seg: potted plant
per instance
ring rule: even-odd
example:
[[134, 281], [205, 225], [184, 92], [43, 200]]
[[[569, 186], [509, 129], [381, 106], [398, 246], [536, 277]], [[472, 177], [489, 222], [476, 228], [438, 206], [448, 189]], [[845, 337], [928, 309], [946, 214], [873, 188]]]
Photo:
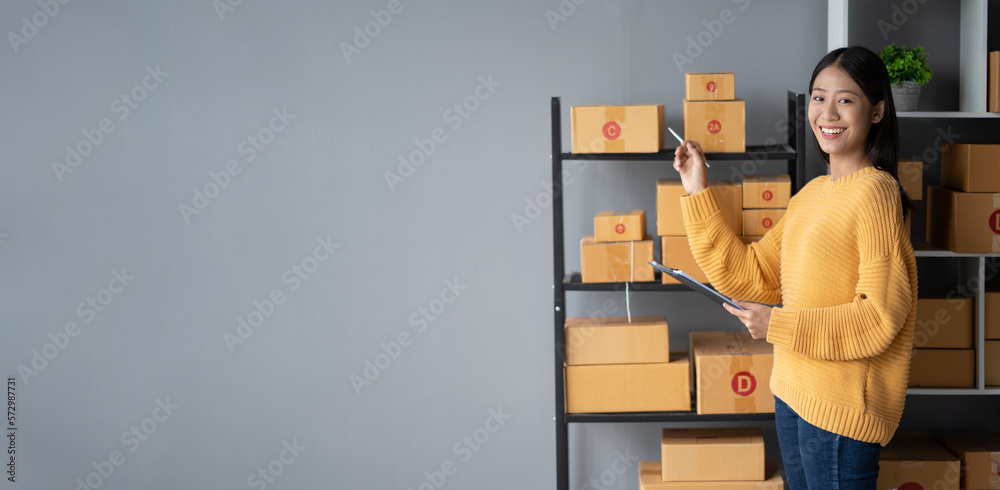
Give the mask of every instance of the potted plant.
[[926, 61], [927, 56], [922, 47], [918, 46], [912, 48], [891, 44], [883, 48], [879, 55], [885, 64], [892, 84], [891, 88], [895, 107], [897, 111], [912, 111], [916, 110], [921, 85], [925, 84], [931, 79], [932, 71]]

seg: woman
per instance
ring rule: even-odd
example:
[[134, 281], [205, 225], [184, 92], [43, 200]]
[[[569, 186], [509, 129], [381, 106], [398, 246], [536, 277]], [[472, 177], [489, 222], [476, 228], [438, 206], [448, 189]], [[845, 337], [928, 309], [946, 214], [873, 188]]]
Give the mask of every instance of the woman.
[[[757, 243], [745, 246], [727, 225], [707, 184], [703, 153], [697, 142], [687, 141], [675, 151], [674, 168], [680, 173], [687, 197], [680, 198], [692, 253], [714, 286], [724, 294], [751, 302], [737, 302], [746, 310], [725, 307], [745, 325], [754, 337], [774, 344], [774, 364], [770, 387], [774, 395], [777, 433], [790, 489], [875, 488], [880, 450], [893, 437], [902, 413], [907, 385], [917, 294], [917, 273], [912, 247], [903, 225], [910, 202], [897, 179], [898, 130], [887, 70], [877, 55], [862, 47], [840, 48], [823, 57], [812, 74], [808, 117], [817, 148], [831, 173], [812, 180], [793, 197], [783, 218]], [[783, 305], [774, 308], [758, 303]]]

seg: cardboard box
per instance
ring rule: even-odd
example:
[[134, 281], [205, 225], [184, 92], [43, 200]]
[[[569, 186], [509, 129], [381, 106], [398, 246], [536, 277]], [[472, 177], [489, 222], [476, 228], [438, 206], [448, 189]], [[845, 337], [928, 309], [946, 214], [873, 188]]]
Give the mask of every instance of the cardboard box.
[[665, 411], [690, 411], [691, 407], [689, 374], [690, 364], [684, 353], [672, 355], [671, 363], [593, 365], [566, 366], [566, 409], [568, 413], [599, 413]]
[[987, 291], [985, 294], [985, 316], [984, 320], [985, 334], [985, 339], [1000, 340], [1000, 291]]
[[960, 458], [962, 471], [961, 482], [961, 488], [968, 490], [981, 490], [1000, 489], [1000, 434], [974, 433], [967, 434], [952, 434], [940, 435], [935, 438], [953, 454]]
[[985, 343], [985, 384], [988, 386], [1000, 386], [1000, 340], [987, 340]]
[[763, 176], [750, 175], [743, 178], [743, 202], [742, 206], [744, 209], [787, 208], [791, 195], [791, 185], [790, 176], [786, 174]]
[[731, 100], [735, 99], [735, 77], [733, 72], [699, 73], [690, 73], [685, 73], [685, 98], [688, 100], [698, 101], [711, 100]]
[[754, 243], [759, 241], [764, 237], [762, 236], [739, 236], [740, 240], [745, 244], [749, 244]]
[[973, 387], [975, 383], [975, 351], [971, 349], [920, 349], [914, 348], [911, 361], [908, 387]]
[[699, 142], [704, 152], [708, 153], [717, 152], [745, 152], [745, 102], [741, 98], [729, 101], [699, 101], [683, 100], [684, 140], [693, 140]]
[[989, 52], [988, 59], [988, 112], [1000, 112], [1000, 51]]
[[909, 159], [902, 158], [898, 160], [897, 176], [903, 188], [911, 200], [923, 200], [923, 162]]
[[892, 440], [882, 449], [879, 463], [880, 467], [876, 486], [879, 490], [898, 489], [926, 489], [959, 490], [960, 461], [926, 433], [917, 431], [897, 431]]
[[754, 236], [759, 235], [761, 236], [768, 232], [781, 218], [785, 213], [787, 209], [743, 209], [743, 233]]
[[664, 317], [633, 317], [630, 324], [627, 317], [595, 318], [567, 318], [565, 324], [566, 355], [565, 362], [569, 365], [648, 363], [662, 363], [669, 362], [669, 339], [668, 326]]
[[655, 153], [663, 148], [665, 130], [663, 105], [632, 105], [630, 106], [576, 106], [571, 108], [571, 145], [573, 153]]
[[763, 481], [765, 477], [764, 442], [760, 428], [700, 428], [698, 429], [663, 429], [661, 437], [661, 452], [662, 480], [675, 482], [692, 481]]
[[1000, 145], [969, 144], [942, 145], [941, 162], [941, 186], [954, 190], [966, 192], [1000, 192]]
[[928, 187], [927, 229], [926, 238], [927, 242], [955, 252], [964, 253], [1000, 253], [1000, 193], [974, 193], [958, 192], [936, 186]]
[[[679, 179], [658, 179], [657, 184], [657, 234], [661, 236], [682, 236], [687, 234], [680, 203], [680, 198], [687, 195]], [[725, 219], [737, 235], [742, 235], [742, 186], [739, 182], [716, 181], [709, 181], [707, 192], [713, 193]]]
[[686, 482], [668, 482], [662, 481], [662, 463], [658, 461], [639, 461], [639, 478], [640, 490], [713, 490], [717, 489], [738, 490], [784, 490], [784, 481], [774, 461], [768, 459], [765, 463], [765, 481], [730, 481], [708, 482], [704, 481]]
[[604, 211], [594, 217], [595, 241], [600, 242], [640, 241], [646, 237], [646, 215], [645, 210], [633, 210], [629, 211]]
[[[688, 238], [685, 236], [663, 236], [661, 239], [661, 258], [660, 263], [669, 267], [682, 270], [695, 279], [703, 283], [708, 283], [709, 280], [694, 258], [689, 246]], [[680, 284], [679, 281], [668, 274], [661, 273], [661, 280], [663, 284]]]
[[969, 349], [973, 348], [973, 337], [975, 309], [972, 299], [959, 297], [947, 298], [942, 295], [938, 297], [919, 297], [914, 328], [913, 348], [942, 348]]
[[641, 282], [654, 280], [654, 269], [649, 264], [653, 259], [653, 242], [651, 236], [641, 241], [602, 243], [596, 242], [593, 236], [586, 236], [581, 240], [582, 282], [587, 283], [620, 282]]
[[774, 413], [774, 397], [769, 387], [769, 382], [773, 364], [773, 346], [763, 339], [754, 340], [747, 331], [718, 331], [714, 332], [690, 332], [690, 340], [692, 363], [695, 373], [697, 412], [701, 414]]

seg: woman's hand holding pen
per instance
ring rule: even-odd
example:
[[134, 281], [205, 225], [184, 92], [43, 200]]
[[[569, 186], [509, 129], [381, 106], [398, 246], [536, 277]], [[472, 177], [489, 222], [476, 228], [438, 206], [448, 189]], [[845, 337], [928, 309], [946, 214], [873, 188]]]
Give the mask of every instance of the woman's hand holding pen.
[[707, 167], [703, 152], [698, 142], [688, 140], [676, 148], [673, 167], [680, 175], [683, 186], [688, 195], [693, 195], [704, 190], [707, 186]]
[[738, 310], [724, 303], [724, 306], [728, 312], [739, 318], [749, 331], [751, 335], [754, 339], [766, 339], [767, 335], [770, 318], [773, 307], [756, 303], [733, 300], [733, 302], [746, 309], [742, 310]]

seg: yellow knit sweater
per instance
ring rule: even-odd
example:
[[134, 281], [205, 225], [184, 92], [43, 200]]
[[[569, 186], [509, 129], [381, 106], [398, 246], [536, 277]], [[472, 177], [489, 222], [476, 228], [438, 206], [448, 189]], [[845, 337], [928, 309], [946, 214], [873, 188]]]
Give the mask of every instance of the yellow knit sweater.
[[792, 198], [785, 216], [757, 243], [745, 246], [726, 223], [711, 189], [680, 199], [692, 253], [710, 281], [721, 292], [737, 299], [783, 306], [773, 308], [766, 340], [774, 345], [774, 365], [769, 388], [806, 421], [822, 429], [865, 442], [887, 444], [897, 428], [903, 409], [908, 379], [917, 294], [917, 271], [911, 243], [904, 229], [898, 185], [888, 173], [869, 167], [832, 181], [827, 175], [814, 179]]

